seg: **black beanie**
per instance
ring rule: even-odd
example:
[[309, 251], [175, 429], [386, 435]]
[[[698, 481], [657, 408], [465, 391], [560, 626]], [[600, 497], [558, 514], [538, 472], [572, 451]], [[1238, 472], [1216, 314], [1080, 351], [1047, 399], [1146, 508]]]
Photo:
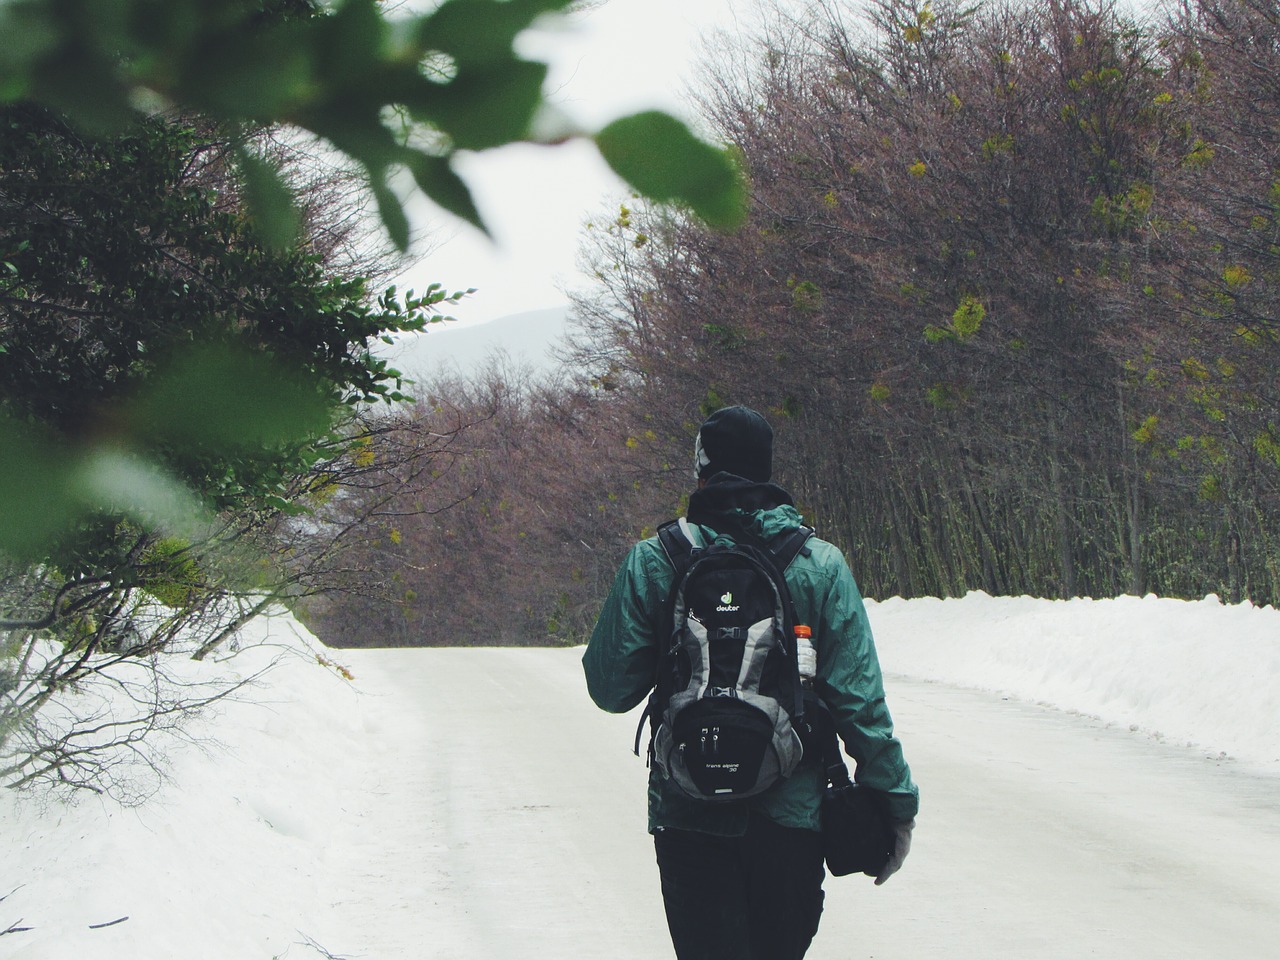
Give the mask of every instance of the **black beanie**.
[[695, 477], [702, 479], [719, 472], [726, 472], [760, 483], [769, 482], [772, 471], [772, 451], [773, 431], [765, 418], [752, 409], [742, 406], [720, 408], [701, 425], [695, 445]]

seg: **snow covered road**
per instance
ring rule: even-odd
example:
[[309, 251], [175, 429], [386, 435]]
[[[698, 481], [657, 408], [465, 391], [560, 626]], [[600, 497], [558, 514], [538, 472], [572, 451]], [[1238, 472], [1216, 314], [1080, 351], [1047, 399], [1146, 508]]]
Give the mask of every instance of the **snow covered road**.
[[874, 919], [861, 932], [858, 952], [846, 952], [825, 939], [815, 957], [938, 958], [1111, 958], [1129, 960], [1274, 960], [1280, 950], [1280, 783], [1088, 719], [940, 685], [890, 680], [890, 701], [924, 797], [916, 844], [903, 872], [869, 899], [856, 897]]
[[[983, 694], [890, 677], [889, 701], [924, 798], [913, 852], [901, 874], [879, 889], [864, 877], [829, 880], [823, 926], [809, 955], [814, 960], [926, 960], [1100, 958], [1132, 960], [1273, 960], [1280, 947], [1280, 781], [1078, 717]], [[364, 784], [354, 780], [341, 791], [347, 821], [335, 829], [319, 884], [333, 904], [307, 933], [338, 955], [386, 960], [566, 960], [578, 957], [647, 960], [670, 957], [650, 842], [644, 828], [644, 764], [629, 753], [637, 717], [613, 717], [597, 711], [584, 694], [578, 650], [510, 649], [343, 651], [372, 703], [394, 701], [400, 729], [375, 731]]]

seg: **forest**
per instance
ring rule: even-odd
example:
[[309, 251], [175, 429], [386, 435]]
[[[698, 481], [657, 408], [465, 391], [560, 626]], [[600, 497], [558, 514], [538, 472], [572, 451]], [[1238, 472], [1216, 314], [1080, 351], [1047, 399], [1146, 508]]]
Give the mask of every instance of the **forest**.
[[[692, 485], [692, 440], [702, 417], [723, 404], [746, 403], [768, 415], [777, 433], [775, 479], [791, 491], [809, 522], [846, 552], [864, 593], [872, 598], [964, 595], [968, 590], [1062, 598], [1152, 594], [1273, 604], [1280, 600], [1280, 38], [1280, 11], [1271, 0], [1195, 0], [1144, 12], [1085, 0], [1026, 0], [977, 4], [876, 0], [858, 6], [823, 0], [802, 17], [780, 10], [756, 35], [719, 42], [696, 96], [705, 122], [740, 158], [751, 186], [748, 220], [739, 231], [714, 231], [676, 209], [631, 197], [589, 226], [582, 249], [595, 283], [573, 292], [574, 335], [559, 376], [537, 378], [497, 363], [479, 376], [416, 385], [417, 402], [368, 446], [370, 472], [384, 470], [387, 498], [352, 549], [348, 587], [300, 606], [310, 625], [332, 645], [582, 643], [625, 550], [680, 510]], [[418, 483], [399, 483], [391, 449], [407, 431], [451, 438]]]

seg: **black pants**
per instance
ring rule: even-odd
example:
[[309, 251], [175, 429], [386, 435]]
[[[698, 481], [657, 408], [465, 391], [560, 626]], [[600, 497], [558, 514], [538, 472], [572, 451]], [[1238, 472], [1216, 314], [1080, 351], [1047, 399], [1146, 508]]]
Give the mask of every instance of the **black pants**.
[[780, 826], [763, 817], [753, 817], [744, 837], [727, 837], [670, 829], [657, 832], [654, 838], [667, 920], [678, 960], [801, 960], [817, 930], [822, 909], [824, 869], [819, 833]]

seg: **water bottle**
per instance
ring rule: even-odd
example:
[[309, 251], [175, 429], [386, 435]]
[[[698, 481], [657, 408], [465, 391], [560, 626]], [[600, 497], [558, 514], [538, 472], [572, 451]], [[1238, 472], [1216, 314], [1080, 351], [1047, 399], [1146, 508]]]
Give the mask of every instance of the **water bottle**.
[[816, 651], [812, 644], [812, 631], [809, 626], [802, 624], [796, 624], [794, 629], [798, 668], [802, 686], [806, 689], [812, 688], [814, 679], [816, 675]]

